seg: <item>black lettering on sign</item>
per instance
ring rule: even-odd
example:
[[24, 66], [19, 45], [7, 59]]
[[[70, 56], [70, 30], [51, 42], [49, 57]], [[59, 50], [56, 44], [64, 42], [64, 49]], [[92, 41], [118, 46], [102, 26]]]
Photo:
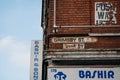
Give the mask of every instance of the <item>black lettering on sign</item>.
[[104, 12], [98, 12], [98, 19], [103, 19], [104, 17]]

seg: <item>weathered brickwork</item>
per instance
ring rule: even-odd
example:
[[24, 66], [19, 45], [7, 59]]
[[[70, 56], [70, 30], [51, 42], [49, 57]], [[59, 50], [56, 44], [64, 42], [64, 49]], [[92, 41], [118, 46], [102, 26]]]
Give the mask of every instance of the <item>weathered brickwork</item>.
[[[104, 73], [110, 69], [108, 68], [118, 69], [120, 66], [120, 0], [42, 0], [42, 17], [43, 37], [43, 43], [44, 47], [43, 51], [42, 74], [42, 80], [49, 80], [47, 79], [54, 80], [54, 79], [58, 80], [67, 79], [65, 80], [71, 79], [67, 72], [67, 68], [71, 68], [69, 69], [75, 68], [75, 72], [77, 69], [79, 73], [81, 71], [79, 70], [85, 67], [87, 68], [83, 70], [87, 70], [89, 68], [94, 68], [99, 70], [101, 69], [105, 69]], [[87, 79], [92, 74], [86, 74], [86, 71], [84, 77], [84, 79]], [[62, 72], [63, 75], [67, 76], [67, 78], [63, 78], [58, 72]], [[103, 79], [102, 77], [104, 76], [105, 79], [107, 79], [103, 74], [103, 76], [98, 74], [97, 75]], [[113, 79], [119, 79], [115, 75], [116, 78]], [[95, 77], [96, 80], [100, 78]], [[55, 76], [53, 75], [57, 75], [57, 79]], [[61, 70], [65, 70], [66, 71], [61, 71]], [[76, 77], [78, 79], [77, 75]]]
[[[64, 43], [54, 43], [50, 40], [54, 37], [80, 37], [80, 36], [84, 37], [89, 36], [90, 33], [97, 33], [102, 34], [107, 33], [109, 34], [120, 33], [120, 0], [56, 0], [56, 23], [54, 23], [54, 4], [54, 0], [50, 0], [48, 12], [47, 16], [48, 22], [46, 30], [46, 34], [45, 40], [47, 45], [47, 49], [50, 50], [56, 50], [60, 49], [66, 50], [64, 49], [63, 48]], [[118, 35], [117, 37], [113, 36], [106, 36], [102, 37], [94, 36], [97, 38], [97, 42], [93, 43], [84, 43], [84, 49], [113, 49], [115, 48], [119, 49], [120, 47], [120, 38]], [[58, 27], [54, 28], [54, 24]], [[81, 44], [80, 42], [79, 44]]]
[[57, 2], [56, 9], [57, 7], [56, 12], [57, 15], [56, 16], [57, 26], [79, 26], [82, 25], [80, 26], [85, 25], [90, 25], [90, 11], [89, 13], [90, 8], [89, 4], [89, 0], [57, 0]]
[[[116, 11], [115, 16], [117, 20], [117, 23], [113, 25], [120, 25], [120, 0], [108, 0], [110, 1], [106, 0], [57, 0], [56, 3], [56, 25], [59, 26], [89, 26], [94, 25], [92, 26], [96, 25], [95, 23], [95, 4], [98, 2], [104, 2], [102, 3], [98, 3], [103, 6], [96, 5], [96, 6], [100, 6], [96, 8], [100, 9], [102, 6], [102, 10], [109, 9], [113, 10], [109, 7], [107, 6], [113, 5], [110, 7], [114, 7], [112, 8], [117, 10], [114, 11]], [[50, 12], [50, 18], [51, 26], [53, 26], [54, 12], [53, 14], [54, 8], [54, 1], [52, 0], [50, 0], [51, 4], [49, 5], [51, 5]], [[104, 25], [108, 25], [111, 23], [107, 23]], [[106, 15], [104, 12], [104, 16]]]

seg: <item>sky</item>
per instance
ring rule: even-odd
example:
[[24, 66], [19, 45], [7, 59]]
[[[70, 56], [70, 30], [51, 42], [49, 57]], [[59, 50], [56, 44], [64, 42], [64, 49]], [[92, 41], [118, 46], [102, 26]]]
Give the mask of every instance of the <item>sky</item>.
[[30, 76], [30, 56], [31, 40], [42, 40], [42, 34], [43, 36], [41, 25], [41, 9], [42, 3], [41, 5], [42, 0], [0, 0], [0, 80], [29, 80]]

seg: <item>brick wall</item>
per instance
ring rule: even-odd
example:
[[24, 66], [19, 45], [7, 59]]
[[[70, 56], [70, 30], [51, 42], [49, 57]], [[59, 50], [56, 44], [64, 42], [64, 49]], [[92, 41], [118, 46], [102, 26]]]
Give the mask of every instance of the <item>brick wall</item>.
[[82, 25], [80, 26], [85, 25], [90, 25], [90, 14], [89, 10], [90, 12], [89, 0], [57, 0], [57, 4], [56, 9], [57, 7], [56, 11], [57, 17], [56, 16], [57, 20], [56, 18], [57, 24], [57, 26], [78, 26]]
[[[120, 33], [120, 0], [56, 0], [56, 26], [59, 26], [56, 28], [53, 27], [54, 23], [54, 0], [50, 0], [50, 4], [48, 18], [49, 16], [48, 25], [46, 30], [47, 34], [46, 39], [46, 44], [48, 44], [48, 48], [49, 50], [56, 49], [63, 49], [63, 44], [61, 43], [53, 43], [51, 40], [51, 38], [56, 37], [69, 37], [90, 36], [87, 34], [92, 33]], [[100, 48], [98, 49], [105, 48], [120, 48], [120, 41], [119, 43], [120, 38], [118, 37], [107, 37], [109, 36], [103, 37], [97, 37], [97, 36], [95, 37], [99, 40], [95, 43], [85, 43], [85, 49], [95, 49]], [[110, 8], [111, 5], [111, 10], [113, 14], [112, 15], [112, 16], [114, 17], [108, 16], [104, 16], [105, 21], [108, 17], [109, 19], [109, 21], [101, 25], [101, 24], [94, 23], [98, 21], [99, 22], [102, 20], [98, 19], [100, 17], [95, 18], [95, 15], [101, 14], [103, 15], [107, 14], [111, 14], [111, 13], [107, 12], [103, 14], [101, 8], [102, 6], [102, 9], [106, 8], [106, 9]], [[101, 12], [100, 14], [95, 8], [95, 6], [99, 6], [97, 7]], [[61, 26], [68, 26], [68, 27], [64, 28]], [[113, 20], [114, 21], [113, 23], [109, 22]], [[55, 34], [54, 31], [57, 30], [57, 31]], [[90, 27], [90, 26], [94, 26], [95, 27]], [[80, 26], [84, 26], [82, 27], [78, 27]], [[89, 26], [88, 27], [84, 27], [85, 26]], [[72, 28], [69, 27], [71, 27], [72, 25]], [[104, 13], [104, 10], [103, 11]], [[117, 13], [114, 13], [115, 12]]]
[[[106, 23], [105, 25], [120, 25], [120, 0], [108, 0], [110, 1], [106, 0], [56, 0], [56, 23], [57, 21], [56, 25], [59, 26], [85, 26], [96, 25], [95, 22], [95, 4], [98, 2], [104, 2], [99, 4], [103, 5], [102, 6], [103, 8], [105, 4], [106, 5], [107, 2], [108, 4], [108, 5], [104, 7], [109, 8], [111, 8], [107, 6], [113, 5], [111, 6], [114, 8], [116, 8], [116, 12], [115, 16], [117, 20], [117, 23], [115, 24]], [[51, 8], [50, 6], [50, 23], [52, 27], [53, 25], [54, 15], [53, 11], [54, 13], [54, 1], [52, 0], [50, 0], [51, 3], [50, 4]], [[98, 7], [99, 9], [101, 8], [99, 7]], [[106, 15], [105, 13], [104, 15]]]

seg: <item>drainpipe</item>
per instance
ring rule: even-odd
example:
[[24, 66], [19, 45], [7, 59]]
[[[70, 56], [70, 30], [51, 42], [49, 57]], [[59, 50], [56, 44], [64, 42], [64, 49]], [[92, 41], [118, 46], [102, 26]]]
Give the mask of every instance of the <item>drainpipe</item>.
[[54, 28], [58, 27], [56, 25], [56, 0], [54, 0]]

